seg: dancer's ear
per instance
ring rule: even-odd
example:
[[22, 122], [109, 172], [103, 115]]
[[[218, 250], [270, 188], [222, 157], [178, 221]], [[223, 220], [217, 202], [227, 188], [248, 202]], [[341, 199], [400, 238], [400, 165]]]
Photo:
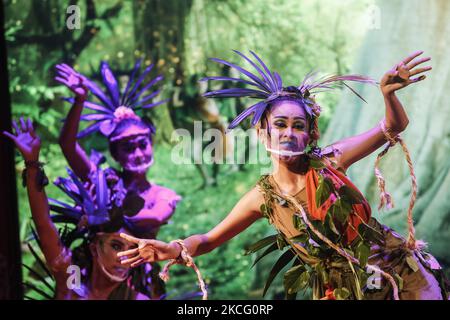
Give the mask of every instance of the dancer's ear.
[[92, 241], [89, 245], [89, 249], [92, 256], [93, 257], [97, 257], [97, 249], [96, 251], [97, 240]]
[[267, 133], [266, 129], [259, 127], [256, 128], [257, 132], [258, 138], [263, 145], [267, 145]]

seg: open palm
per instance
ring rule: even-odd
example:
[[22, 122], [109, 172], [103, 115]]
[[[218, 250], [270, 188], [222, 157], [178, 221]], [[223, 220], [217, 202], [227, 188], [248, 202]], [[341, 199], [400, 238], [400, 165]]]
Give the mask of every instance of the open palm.
[[55, 78], [56, 81], [64, 85], [70, 89], [79, 99], [86, 100], [88, 92], [88, 88], [84, 84], [85, 78], [68, 65], [66, 64], [56, 64], [57, 75]]
[[20, 121], [20, 126], [13, 120], [12, 124], [15, 131], [15, 134], [4, 131], [3, 134], [12, 140], [21, 153], [25, 161], [37, 161], [39, 157], [41, 142], [39, 138], [35, 133], [31, 120], [29, 118], [26, 122], [21, 116]]
[[380, 86], [383, 93], [386, 94], [394, 92], [407, 86], [414, 83], [424, 80], [427, 76], [422, 75], [412, 78], [414, 76], [428, 71], [432, 69], [432, 66], [422, 67], [417, 67], [420, 65], [432, 59], [430, 57], [422, 58], [418, 58], [424, 51], [419, 51], [412, 54], [404, 59], [387, 72], [384, 75], [380, 82]]

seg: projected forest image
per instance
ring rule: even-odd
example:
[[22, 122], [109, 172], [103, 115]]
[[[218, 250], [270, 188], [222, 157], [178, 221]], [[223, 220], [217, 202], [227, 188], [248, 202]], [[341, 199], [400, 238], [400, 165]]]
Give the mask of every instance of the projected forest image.
[[[254, 187], [260, 177], [270, 169], [268, 153], [253, 139], [244, 140], [243, 144], [235, 143], [227, 128], [238, 115], [255, 102], [251, 96], [211, 99], [202, 96], [209, 91], [229, 89], [231, 85], [220, 81], [198, 81], [205, 77], [244, 78], [235, 68], [209, 60], [216, 57], [249, 69], [253, 66], [238, 53], [251, 57], [254, 52], [289, 85], [298, 87], [307, 73], [330, 74], [357, 74], [376, 79], [375, 86], [352, 82], [350, 91], [345, 85], [316, 95], [320, 109], [318, 146], [324, 147], [338, 140], [359, 134], [377, 125], [385, 115], [385, 103], [379, 87], [384, 73], [402, 59], [419, 50], [432, 59], [433, 70], [428, 73], [426, 80], [397, 93], [408, 116], [408, 126], [401, 136], [409, 151], [418, 188], [413, 213], [416, 238], [428, 243], [428, 250], [438, 260], [446, 275], [450, 277], [450, 204], [448, 195], [450, 184], [450, 125], [450, 108], [446, 95], [450, 86], [448, 48], [450, 29], [450, 11], [445, 1], [424, 1], [350, 0], [341, 1], [257, 0], [44, 0], [3, 0], [9, 79], [13, 119], [30, 118], [42, 142], [40, 157], [50, 182], [46, 189], [47, 197], [63, 202], [69, 199], [65, 191], [51, 182], [60, 177], [67, 177], [68, 162], [61, 149], [61, 132], [74, 100], [64, 101], [75, 94], [55, 77], [68, 74], [63, 63], [102, 87], [101, 62], [107, 63], [124, 95], [137, 60], [141, 71], [152, 66], [144, 82], [162, 76], [155, 84], [160, 93], [146, 100], [159, 106], [139, 109], [139, 117], [150, 119], [155, 129], [152, 139], [153, 161], [147, 172], [147, 181], [171, 190], [179, 196], [173, 216], [155, 230], [156, 238], [166, 242], [208, 232], [222, 221], [241, 198]], [[292, 266], [276, 264], [284, 253], [272, 243], [273, 251], [262, 257], [264, 250], [256, 251], [254, 243], [277, 233], [267, 219], [259, 219], [247, 229], [209, 253], [194, 258], [207, 287], [209, 299], [284, 299], [288, 279], [282, 275]], [[375, 218], [404, 237], [408, 235], [407, 215], [411, 194], [411, 174], [402, 147], [397, 143], [378, 164], [394, 203], [393, 208], [378, 210], [380, 195], [374, 164], [381, 148], [353, 165], [346, 173], [366, 198]], [[55, 295], [55, 279], [50, 273], [36, 235], [26, 189], [22, 185], [23, 157], [16, 151], [16, 170], [24, 288], [26, 299], [53, 299]], [[192, 269], [179, 265], [171, 268], [169, 280], [159, 298], [168, 299], [201, 299], [196, 273]], [[122, 170], [108, 141], [99, 130], [77, 140], [88, 156], [98, 151], [105, 156], [104, 166]], [[103, 118], [85, 117], [93, 111], [84, 107], [79, 133]], [[180, 133], [190, 137], [189, 146], [196, 145], [189, 154], [180, 155]], [[296, 294], [296, 299], [311, 299], [315, 293], [305, 285]], [[252, 128], [250, 117], [239, 123], [238, 128], [243, 135]], [[56, 224], [60, 233], [70, 233], [74, 224], [61, 222]], [[250, 153], [256, 148], [265, 161], [250, 161]], [[70, 242], [72, 250], [84, 240], [80, 238]], [[89, 86], [88, 101], [98, 101]], [[246, 88], [246, 83], [235, 81], [233, 87]], [[157, 272], [166, 263], [160, 262], [154, 267]], [[219, 135], [207, 135], [208, 129], [215, 130]], [[211, 148], [220, 141], [220, 148]]]

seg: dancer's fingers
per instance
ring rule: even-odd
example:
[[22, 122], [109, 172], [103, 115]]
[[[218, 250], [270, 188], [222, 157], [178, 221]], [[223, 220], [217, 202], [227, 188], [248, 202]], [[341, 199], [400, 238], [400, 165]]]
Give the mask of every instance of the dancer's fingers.
[[3, 135], [4, 135], [10, 139], [15, 143], [16, 141], [16, 136], [15, 136], [12, 134], [6, 131], [3, 131]]
[[27, 127], [23, 118], [24, 117], [20, 117], [20, 124], [22, 132], [27, 132], [27, 130], [28, 132]]
[[136, 238], [132, 236], [128, 235], [124, 233], [120, 233], [120, 236], [126, 240], [132, 243], [134, 243], [139, 244], [141, 240], [141, 239]]
[[58, 82], [59, 82], [64, 85], [67, 86], [69, 86], [69, 84], [67, 80], [61, 77], [55, 77], [54, 79]]
[[117, 252], [117, 257], [121, 257], [125, 256], [134, 255], [134, 254], [139, 252], [139, 249], [137, 248], [129, 250], [126, 251], [122, 251], [118, 253]]
[[410, 76], [411, 76], [424, 72], [431, 70], [433, 68], [430, 66], [428, 67], [418, 68], [410, 72]]
[[128, 259], [122, 260], [121, 263], [123, 265], [130, 265], [135, 262], [142, 259], [139, 255], [138, 256]]
[[402, 60], [404, 64], [407, 64], [415, 58], [423, 53], [425, 51], [417, 51], [413, 53], [404, 59]]
[[131, 265], [132, 268], [138, 267], [140, 265], [146, 262], [142, 259], [132, 264]]
[[426, 75], [422, 75], [420, 76], [410, 80], [411, 83], [413, 83], [421, 81], [426, 79]]
[[33, 138], [36, 138], [36, 134], [34, 129], [33, 124], [30, 118], [29, 119], [28, 117], [27, 122], [28, 131]]
[[17, 123], [14, 119], [12, 122], [12, 125], [15, 131], [16, 135], [19, 135], [21, 132], [18, 125], [17, 124]]
[[431, 60], [431, 57], [425, 57], [423, 58], [419, 58], [421, 59], [414, 60], [407, 64], [408, 69], [411, 69], [417, 66], [418, 65]]

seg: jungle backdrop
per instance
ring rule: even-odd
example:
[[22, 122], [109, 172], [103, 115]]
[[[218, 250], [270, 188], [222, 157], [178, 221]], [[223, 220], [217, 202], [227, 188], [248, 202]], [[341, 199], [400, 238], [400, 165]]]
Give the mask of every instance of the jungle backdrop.
[[[450, 125], [450, 109], [446, 94], [450, 88], [448, 48], [450, 29], [450, 3], [445, 0], [422, 1], [354, 0], [337, 1], [275, 0], [133, 0], [3, 0], [6, 16], [9, 73], [14, 117], [27, 116], [33, 120], [43, 141], [42, 156], [50, 180], [65, 174], [66, 163], [58, 144], [58, 135], [64, 118], [70, 107], [59, 98], [70, 93], [53, 80], [55, 63], [65, 62], [91, 78], [99, 79], [98, 68], [101, 60], [107, 60], [115, 73], [126, 78], [136, 59], [142, 58], [146, 66], [154, 62], [157, 72], [165, 75], [162, 97], [169, 99], [168, 103], [147, 112], [157, 127], [155, 143], [155, 163], [149, 172], [150, 181], [175, 189], [183, 197], [170, 223], [161, 229], [159, 238], [166, 241], [208, 231], [226, 216], [240, 197], [254, 185], [261, 172], [258, 164], [201, 166], [190, 164], [177, 165], [171, 162], [171, 152], [174, 145], [172, 133], [175, 128], [192, 128], [197, 108], [182, 97], [199, 95], [196, 79], [206, 75], [222, 74], [228, 71], [207, 59], [214, 56], [240, 63], [232, 48], [247, 53], [249, 49], [257, 52], [269, 66], [281, 74], [285, 83], [296, 85], [312, 69], [328, 73], [361, 73], [377, 79], [395, 63], [413, 51], [424, 50], [432, 59], [433, 70], [427, 80], [404, 90], [398, 94], [409, 115], [410, 124], [403, 136], [411, 150], [419, 185], [419, 194], [414, 214], [418, 236], [429, 242], [430, 249], [448, 270], [450, 263], [450, 199], [448, 195], [450, 183]], [[256, 256], [244, 256], [245, 248], [255, 240], [274, 233], [267, 221], [261, 220], [220, 248], [196, 259], [210, 289], [210, 299], [261, 299], [265, 281], [276, 258], [268, 256], [251, 269]], [[379, 88], [354, 86], [369, 103], [363, 103], [346, 90], [323, 94], [319, 99], [322, 109], [320, 128], [323, 134], [322, 145], [362, 132], [377, 124], [385, 110]], [[382, 160], [382, 168], [387, 180], [387, 189], [393, 191], [396, 208], [380, 213], [376, 210], [378, 198], [373, 168], [375, 154], [354, 165], [348, 173], [371, 201], [374, 216], [404, 234], [410, 187], [408, 168], [398, 146]], [[18, 187], [23, 264], [39, 268], [25, 243], [29, 238], [32, 224], [25, 189]], [[176, 266], [167, 286], [169, 297], [196, 290], [196, 278], [192, 270]], [[249, 101], [218, 101], [216, 105], [221, 115], [221, 123], [228, 123]], [[110, 166], [116, 166], [109, 155], [106, 141], [101, 135], [94, 135], [80, 141], [86, 150], [94, 149], [107, 153]], [[80, 8], [80, 29], [70, 30], [66, 24], [69, 14], [65, 11], [72, 4]], [[266, 295], [266, 299], [283, 298], [283, 283], [279, 276]], [[24, 267], [24, 279], [46, 291], [45, 287]], [[51, 184], [47, 189], [48, 196], [60, 199], [64, 196]], [[17, 153], [17, 176], [19, 180], [23, 164]], [[44, 299], [46, 295], [29, 292], [30, 298]]]

